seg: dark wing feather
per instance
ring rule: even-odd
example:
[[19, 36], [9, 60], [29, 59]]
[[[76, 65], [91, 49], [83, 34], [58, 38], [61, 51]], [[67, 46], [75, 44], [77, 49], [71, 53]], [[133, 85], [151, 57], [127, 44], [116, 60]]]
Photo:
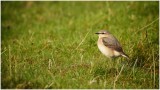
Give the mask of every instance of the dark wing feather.
[[112, 35], [108, 37], [103, 37], [102, 40], [103, 44], [108, 47], [119, 52], [123, 52], [122, 48], [120, 44], [117, 39], [113, 36]]

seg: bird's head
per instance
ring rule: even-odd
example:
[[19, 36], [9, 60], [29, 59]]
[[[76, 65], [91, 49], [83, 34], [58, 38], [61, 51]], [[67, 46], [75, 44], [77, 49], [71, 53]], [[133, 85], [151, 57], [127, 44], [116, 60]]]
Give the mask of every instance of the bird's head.
[[106, 37], [110, 35], [110, 34], [111, 33], [106, 30], [101, 30], [98, 32], [94, 34], [98, 34], [99, 37]]

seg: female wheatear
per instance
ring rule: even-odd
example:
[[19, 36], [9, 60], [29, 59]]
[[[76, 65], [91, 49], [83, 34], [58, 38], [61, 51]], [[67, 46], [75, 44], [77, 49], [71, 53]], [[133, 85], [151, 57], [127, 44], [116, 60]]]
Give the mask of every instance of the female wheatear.
[[117, 57], [122, 56], [128, 59], [129, 59], [128, 55], [124, 53], [122, 48], [120, 44], [116, 38], [109, 32], [105, 30], [102, 30], [94, 34], [98, 34], [99, 38], [97, 44], [100, 51], [106, 56], [110, 58], [114, 58]]

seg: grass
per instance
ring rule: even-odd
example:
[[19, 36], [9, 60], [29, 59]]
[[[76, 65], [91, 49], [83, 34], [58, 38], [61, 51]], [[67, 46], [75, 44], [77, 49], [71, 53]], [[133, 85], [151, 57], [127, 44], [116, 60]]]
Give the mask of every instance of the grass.
[[[65, 88], [71, 89], [78, 88], [84, 89], [89, 88], [104, 88], [108, 89], [112, 88], [123, 89], [159, 89], [159, 56], [158, 52], [159, 48], [159, 37], [158, 33], [159, 27], [158, 23], [159, 19], [159, 1], [149, 2], [57, 2], [8, 2], [2, 1], [1, 4], [1, 53], [1, 81], [2, 83], [1, 88]], [[121, 43], [125, 52], [130, 56], [130, 60], [126, 62], [125, 58], [119, 58], [113, 61], [102, 55], [98, 49], [96, 44], [98, 37], [94, 33], [102, 29], [106, 29], [116, 36]]]

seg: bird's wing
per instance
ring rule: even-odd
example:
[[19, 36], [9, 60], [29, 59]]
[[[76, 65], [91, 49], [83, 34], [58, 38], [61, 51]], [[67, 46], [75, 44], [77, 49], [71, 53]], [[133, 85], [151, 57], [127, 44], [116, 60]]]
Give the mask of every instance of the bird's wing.
[[103, 37], [102, 40], [103, 44], [106, 46], [119, 52], [123, 52], [122, 48], [120, 44], [117, 39], [113, 36], [109, 36], [111, 37]]

